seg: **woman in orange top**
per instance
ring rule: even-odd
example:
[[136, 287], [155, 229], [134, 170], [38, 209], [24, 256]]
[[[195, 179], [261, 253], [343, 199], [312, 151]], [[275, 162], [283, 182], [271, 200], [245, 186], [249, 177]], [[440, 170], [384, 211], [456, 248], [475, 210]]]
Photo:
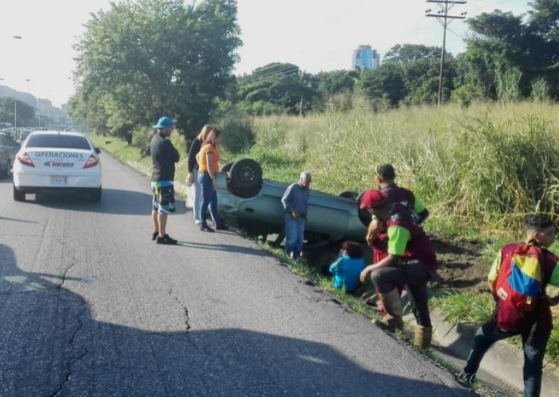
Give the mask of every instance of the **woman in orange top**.
[[217, 197], [215, 181], [216, 174], [219, 170], [219, 154], [217, 146], [221, 140], [221, 131], [213, 127], [206, 139], [203, 143], [197, 158], [199, 164], [198, 179], [201, 189], [200, 222], [200, 231], [213, 232], [215, 230], [208, 226], [207, 221], [207, 212], [209, 207], [211, 215], [215, 223], [216, 230], [227, 230], [227, 228], [220, 220], [217, 209]]

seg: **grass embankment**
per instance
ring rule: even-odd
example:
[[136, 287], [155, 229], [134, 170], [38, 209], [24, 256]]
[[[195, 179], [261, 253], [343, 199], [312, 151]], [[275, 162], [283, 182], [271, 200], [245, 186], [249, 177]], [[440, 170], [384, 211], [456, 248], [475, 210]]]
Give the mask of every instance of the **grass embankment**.
[[[427, 232], [477, 239], [488, 242], [483, 256], [491, 259], [503, 243], [522, 238], [522, 221], [525, 215], [538, 210], [555, 214], [559, 212], [559, 147], [556, 143], [559, 120], [559, 106], [537, 102], [516, 104], [478, 104], [465, 108], [449, 105], [440, 110], [430, 107], [419, 107], [374, 114], [365, 106], [346, 113], [334, 112], [304, 117], [271, 116], [254, 119], [255, 145], [240, 155], [222, 154], [229, 161], [244, 157], [253, 158], [261, 164], [266, 178], [288, 183], [296, 181], [301, 170], [306, 169], [313, 173], [313, 189], [336, 194], [345, 190], [363, 191], [374, 186], [374, 167], [381, 162], [391, 162], [397, 170], [397, 183], [413, 190], [432, 213], [425, 225]], [[451, 321], [480, 324], [493, 309], [490, 297], [479, 295], [450, 294], [433, 299], [433, 304], [439, 306]], [[350, 304], [355, 310], [370, 315], [364, 304], [359, 300], [335, 290], [312, 269], [297, 266], [296, 270]], [[150, 164], [149, 158], [142, 159], [138, 149], [126, 147], [113, 139], [110, 145], [99, 144], [120, 158]], [[548, 347], [548, 358], [559, 364], [559, 332], [554, 332]], [[176, 180], [184, 180], [186, 173], [185, 159], [179, 165]], [[184, 148], [184, 143], [175, 135], [175, 147]]]

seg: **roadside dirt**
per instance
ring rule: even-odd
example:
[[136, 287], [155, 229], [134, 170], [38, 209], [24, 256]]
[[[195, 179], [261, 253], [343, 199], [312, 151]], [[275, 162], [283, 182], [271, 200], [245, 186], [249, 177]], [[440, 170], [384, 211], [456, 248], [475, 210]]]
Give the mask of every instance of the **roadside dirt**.
[[483, 244], [477, 241], [458, 239], [450, 239], [443, 236], [430, 235], [430, 238], [436, 252], [439, 265], [437, 275], [437, 279], [431, 283], [431, 288], [438, 289], [452, 289], [461, 292], [474, 294], [489, 291], [487, 285], [487, 277], [491, 264], [486, 261], [482, 256]]

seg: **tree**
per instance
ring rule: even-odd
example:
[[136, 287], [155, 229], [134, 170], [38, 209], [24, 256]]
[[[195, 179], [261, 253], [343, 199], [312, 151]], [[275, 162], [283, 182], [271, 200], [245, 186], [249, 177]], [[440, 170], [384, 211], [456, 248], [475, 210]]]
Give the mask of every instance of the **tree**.
[[355, 84], [359, 77], [360, 72], [356, 70], [346, 71], [348, 70], [337, 70], [339, 71], [324, 72], [318, 73], [314, 78], [313, 86], [318, 90], [318, 92], [324, 96], [330, 96], [349, 92], [353, 92]]
[[395, 107], [405, 98], [408, 93], [405, 83], [404, 71], [402, 66], [396, 63], [383, 63], [379, 68], [363, 71], [356, 85], [356, 89], [368, 98], [372, 100], [387, 100], [390, 106]]
[[30, 126], [35, 124], [35, 118], [36, 108], [29, 106], [25, 102], [9, 97], [0, 98], [0, 121], [14, 123], [17, 111], [17, 126]]
[[531, 96], [533, 87], [538, 86], [539, 92], [545, 92], [553, 98], [559, 98], [557, 83], [559, 68], [559, 39], [558, 35], [559, 5], [556, 0], [534, 0], [529, 4], [534, 8], [527, 13], [529, 17], [525, 23], [522, 15], [518, 16], [497, 10], [490, 14], [486, 13], [467, 21], [473, 33], [468, 41], [468, 49], [464, 60], [469, 64], [467, 68], [467, 78], [464, 83], [474, 91], [481, 93], [483, 97], [493, 99], [519, 99]]
[[414, 63], [421, 60], [430, 59], [440, 59], [441, 49], [440, 47], [427, 46], [423, 45], [408, 44], [400, 45], [398, 44], [389, 50], [384, 57], [384, 63], [393, 62], [404, 65], [405, 64]]
[[318, 93], [312, 86], [312, 80], [310, 75], [300, 72], [299, 68], [292, 64], [273, 63], [257, 69], [252, 74], [243, 76], [238, 79], [238, 97], [241, 108], [251, 114], [255, 115], [276, 113], [285, 114], [299, 114], [311, 110], [311, 105], [314, 99], [318, 97]]
[[140, 0], [136, 2], [112, 3], [109, 11], [99, 11], [86, 25], [87, 31], [76, 46], [78, 52], [76, 73], [77, 91], [71, 107], [72, 115], [86, 118], [93, 116], [97, 121], [94, 125], [112, 134], [129, 134], [135, 127], [150, 125], [162, 115], [167, 115], [176, 119], [177, 128], [193, 137], [203, 124], [207, 123], [214, 99], [222, 96], [228, 83], [232, 80], [232, 69], [237, 58], [235, 51], [241, 44], [239, 37], [240, 32], [236, 20], [236, 0], [207, 0], [196, 6], [184, 6], [183, 0]]

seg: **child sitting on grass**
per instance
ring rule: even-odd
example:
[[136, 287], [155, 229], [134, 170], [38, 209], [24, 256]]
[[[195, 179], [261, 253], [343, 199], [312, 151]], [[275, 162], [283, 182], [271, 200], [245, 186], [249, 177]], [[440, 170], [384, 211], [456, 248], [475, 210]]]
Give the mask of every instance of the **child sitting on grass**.
[[336, 288], [343, 289], [345, 285], [346, 292], [351, 292], [355, 290], [359, 283], [359, 277], [361, 272], [365, 267], [364, 251], [363, 250], [359, 243], [352, 241], [345, 241], [342, 246], [342, 250], [340, 256], [337, 261], [331, 264], [329, 270], [333, 277], [332, 283]]

